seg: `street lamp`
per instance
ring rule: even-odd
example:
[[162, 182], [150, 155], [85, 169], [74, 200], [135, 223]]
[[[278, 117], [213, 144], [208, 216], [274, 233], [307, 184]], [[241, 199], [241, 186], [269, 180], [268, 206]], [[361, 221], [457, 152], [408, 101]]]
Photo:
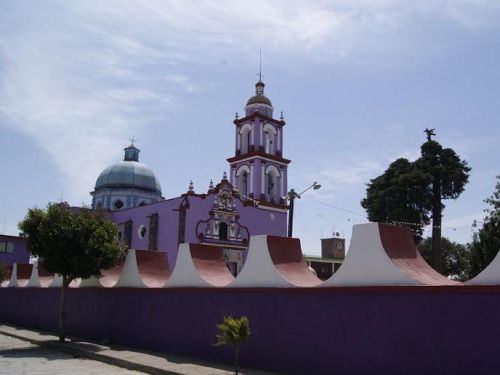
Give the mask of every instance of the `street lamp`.
[[286, 198], [289, 202], [289, 207], [288, 230], [288, 237], [292, 237], [293, 227], [294, 200], [298, 197], [300, 199], [303, 194], [312, 188], [313, 190], [317, 190], [321, 188], [321, 185], [317, 183], [319, 182], [314, 181], [312, 185], [308, 187], [300, 193], [296, 193], [294, 189], [291, 189], [288, 193], [287, 197]]

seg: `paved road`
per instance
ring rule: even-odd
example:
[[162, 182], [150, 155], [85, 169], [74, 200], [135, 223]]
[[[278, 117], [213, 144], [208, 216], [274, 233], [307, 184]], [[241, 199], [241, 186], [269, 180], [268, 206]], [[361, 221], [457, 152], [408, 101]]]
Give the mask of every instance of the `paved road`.
[[58, 352], [45, 349], [21, 340], [0, 334], [0, 375], [26, 374], [33, 375], [41, 374], [60, 375], [114, 375], [123, 374], [130, 375], [134, 374], [138, 375], [144, 373], [128, 370], [88, 359], [77, 358]]

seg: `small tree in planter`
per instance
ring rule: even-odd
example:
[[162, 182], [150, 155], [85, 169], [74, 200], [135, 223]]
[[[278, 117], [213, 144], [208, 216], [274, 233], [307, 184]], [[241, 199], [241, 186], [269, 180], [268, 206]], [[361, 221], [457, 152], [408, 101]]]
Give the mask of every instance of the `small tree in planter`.
[[228, 317], [224, 317], [223, 323], [217, 325], [218, 330], [219, 328], [220, 334], [215, 335], [217, 340], [215, 346], [230, 346], [234, 347], [235, 351], [234, 363], [235, 369], [235, 374], [238, 375], [238, 362], [240, 345], [249, 338], [250, 334], [249, 322], [247, 317], [241, 317], [240, 319], [236, 319], [230, 316]]

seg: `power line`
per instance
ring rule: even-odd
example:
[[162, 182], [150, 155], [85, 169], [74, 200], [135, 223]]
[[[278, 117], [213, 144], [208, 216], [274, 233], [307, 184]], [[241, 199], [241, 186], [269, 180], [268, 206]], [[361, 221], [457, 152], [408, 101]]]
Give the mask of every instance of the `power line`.
[[365, 215], [340, 207], [324, 202], [314, 199], [314, 201], [323, 205], [340, 210], [346, 212], [365, 218]]
[[[424, 228], [426, 230], [430, 230], [433, 228], [432, 224], [416, 223], [410, 222], [394, 221], [386, 222], [387, 224], [411, 226]], [[366, 216], [357, 212], [347, 209], [314, 199], [314, 201], [323, 205], [342, 211], [356, 215], [361, 217], [366, 218]], [[441, 228], [444, 229], [458, 230], [459, 229], [470, 229], [474, 227], [473, 225], [464, 225], [458, 226], [442, 225]], [[439, 226], [435, 226], [436, 228]]]

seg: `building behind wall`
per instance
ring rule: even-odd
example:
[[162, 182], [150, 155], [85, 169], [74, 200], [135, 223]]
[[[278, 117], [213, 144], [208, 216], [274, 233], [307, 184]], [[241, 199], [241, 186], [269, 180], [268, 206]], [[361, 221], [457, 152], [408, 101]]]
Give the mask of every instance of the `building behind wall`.
[[17, 236], [3, 235], [0, 234], [0, 263], [10, 266], [16, 263], [29, 263], [30, 257], [26, 247], [25, 239]]
[[340, 267], [345, 257], [345, 239], [338, 237], [333, 237], [329, 238], [321, 239], [321, 257], [305, 256], [306, 260], [308, 264], [316, 273], [320, 279], [325, 280], [332, 276]]

